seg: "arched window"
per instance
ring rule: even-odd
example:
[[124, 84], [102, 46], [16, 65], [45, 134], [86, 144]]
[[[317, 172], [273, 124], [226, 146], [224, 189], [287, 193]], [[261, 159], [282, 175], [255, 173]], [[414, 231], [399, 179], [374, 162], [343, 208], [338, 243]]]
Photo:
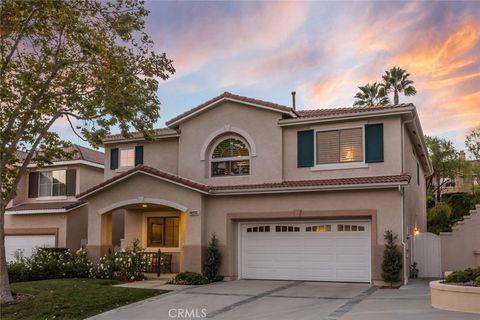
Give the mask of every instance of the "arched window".
[[213, 150], [211, 158], [211, 176], [225, 176], [248, 175], [250, 172], [250, 153], [246, 143], [241, 139], [234, 137], [229, 137], [219, 142]]

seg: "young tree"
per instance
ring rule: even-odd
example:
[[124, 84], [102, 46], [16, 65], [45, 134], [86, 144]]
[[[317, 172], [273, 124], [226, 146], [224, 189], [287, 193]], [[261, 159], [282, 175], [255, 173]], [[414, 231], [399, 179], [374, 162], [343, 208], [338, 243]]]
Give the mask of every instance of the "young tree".
[[470, 172], [469, 173], [472, 178], [471, 182], [476, 181], [479, 186], [480, 184], [480, 126], [479, 128], [472, 130], [470, 134], [466, 138], [465, 144], [469, 153], [471, 157], [474, 161], [470, 162], [469, 168]]
[[[125, 137], [131, 127], [142, 132], [147, 139], [153, 139], [153, 125], [159, 116], [159, 101], [156, 95], [159, 80], [165, 80], [175, 71], [166, 54], [154, 52], [153, 42], [144, 31], [144, 18], [149, 14], [142, 1], [122, 0], [112, 2], [95, 0], [75, 1], [61, 0], [27, 1], [3, 0], [0, 5], [0, 104], [1, 108], [0, 175], [1, 198], [0, 203], [0, 303], [12, 301], [6, 268], [4, 218], [6, 205], [15, 197], [19, 181], [27, 171], [27, 166], [33, 161], [41, 166], [56, 157], [66, 156], [63, 148], [70, 144], [49, 129], [60, 118], [68, 122], [74, 132], [94, 146], [98, 146], [113, 126], [118, 126]], [[23, 157], [17, 157], [18, 151], [23, 152]]]
[[390, 103], [388, 96], [386, 95], [385, 88], [376, 82], [372, 84], [367, 84], [364, 86], [357, 87], [361, 90], [355, 95], [354, 100], [355, 98], [354, 106], [371, 107], [379, 105], [384, 105]]
[[392, 287], [394, 283], [400, 281], [400, 276], [401, 270], [403, 266], [402, 258], [402, 254], [397, 247], [396, 242], [398, 236], [393, 234], [392, 230], [386, 230], [384, 236], [385, 242], [385, 248], [383, 257], [382, 268], [382, 278], [385, 282], [390, 283], [390, 287]]
[[399, 104], [399, 93], [403, 93], [407, 96], [412, 96], [417, 93], [416, 89], [413, 85], [413, 81], [409, 79], [410, 75], [407, 71], [398, 67], [394, 67], [389, 70], [385, 71], [385, 75], [381, 76], [384, 82], [382, 85], [387, 93], [394, 92], [394, 104]]
[[222, 256], [219, 250], [218, 245], [218, 239], [215, 234], [212, 234], [212, 237], [208, 247], [205, 254], [204, 269], [204, 275], [211, 281], [216, 281], [221, 280], [220, 277], [219, 270], [222, 260]]
[[426, 142], [433, 168], [433, 172], [427, 179], [427, 188], [433, 192], [436, 196], [437, 201], [440, 201], [441, 195], [441, 191], [445, 186], [448, 181], [456, 176], [462, 168], [462, 162], [452, 142], [447, 140], [435, 137], [431, 137], [425, 136]]

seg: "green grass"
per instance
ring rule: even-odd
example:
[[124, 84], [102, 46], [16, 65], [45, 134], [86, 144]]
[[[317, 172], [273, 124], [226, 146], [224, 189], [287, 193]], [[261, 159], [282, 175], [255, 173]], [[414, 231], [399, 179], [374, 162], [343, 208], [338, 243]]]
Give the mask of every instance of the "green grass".
[[0, 313], [2, 320], [19, 319], [84, 319], [97, 314], [131, 303], [167, 292], [161, 290], [115, 287], [111, 285], [120, 283], [121, 282], [110, 280], [86, 279], [55, 279], [53, 280], [48, 280], [16, 283], [12, 284], [12, 292], [20, 298], [14, 303], [7, 305], [2, 305]]

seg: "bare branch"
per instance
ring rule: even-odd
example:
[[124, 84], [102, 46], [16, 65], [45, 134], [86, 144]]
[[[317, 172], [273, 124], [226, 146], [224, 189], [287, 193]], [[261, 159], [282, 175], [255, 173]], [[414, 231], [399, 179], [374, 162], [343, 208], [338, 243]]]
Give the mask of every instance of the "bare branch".
[[49, 121], [38, 135], [34, 143], [28, 153], [25, 159], [16, 176], [11, 189], [9, 193], [6, 197], [4, 203], [8, 203], [15, 197], [17, 188], [21, 178], [25, 172], [33, 157], [35, 153], [38, 146], [44, 137], [45, 134], [50, 128], [53, 124], [61, 115], [60, 112], [53, 117]]
[[86, 139], [79, 134], [78, 134], [73, 125], [69, 117], [69, 115], [66, 115], [66, 117], [69, 123], [71, 128], [75, 135], [83, 141], [87, 142], [87, 139]]
[[4, 77], [3, 76], [8, 65], [15, 51], [16, 51], [21, 39], [22, 39], [24, 33], [27, 28], [30, 21], [37, 10], [38, 9], [34, 9], [29, 15], [25, 21], [23, 22], [22, 27], [9, 53], [6, 57], [2, 64], [0, 71], [0, 77]]

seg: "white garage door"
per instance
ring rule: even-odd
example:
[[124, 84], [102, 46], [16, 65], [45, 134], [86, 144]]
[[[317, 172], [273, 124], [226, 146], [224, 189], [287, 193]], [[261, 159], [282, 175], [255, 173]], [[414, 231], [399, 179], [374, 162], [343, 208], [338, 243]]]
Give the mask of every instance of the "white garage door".
[[23, 256], [27, 257], [31, 256], [33, 250], [38, 247], [55, 247], [55, 235], [6, 235], [5, 238], [5, 243], [6, 255], [7, 261], [11, 261], [15, 260], [15, 252], [18, 250], [23, 250]]
[[371, 248], [370, 221], [351, 221], [319, 222], [310, 222], [246, 223], [241, 225], [240, 272], [242, 278], [247, 279], [307, 280], [322, 281], [371, 282]]

